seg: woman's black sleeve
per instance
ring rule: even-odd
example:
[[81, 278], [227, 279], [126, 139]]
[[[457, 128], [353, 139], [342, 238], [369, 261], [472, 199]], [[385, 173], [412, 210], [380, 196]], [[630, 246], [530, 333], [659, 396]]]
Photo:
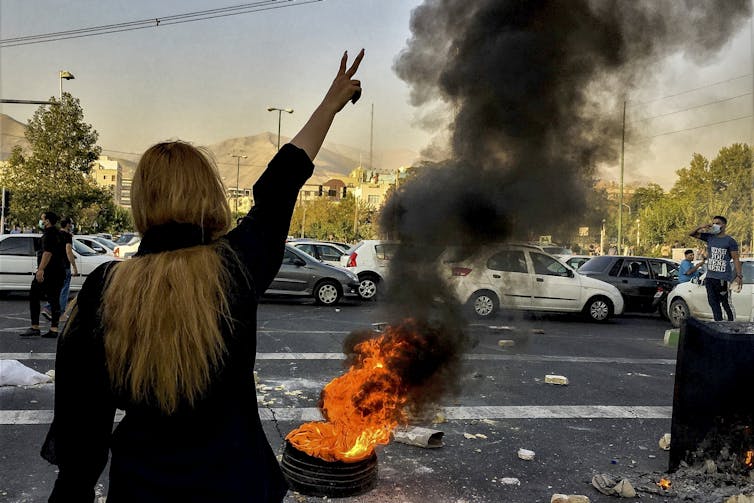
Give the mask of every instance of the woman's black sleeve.
[[253, 188], [254, 205], [238, 226], [229, 233], [227, 237], [230, 244], [245, 264], [252, 276], [258, 297], [265, 291], [277, 273], [281, 265], [285, 242], [299, 191], [307, 179], [311, 176], [314, 166], [305, 151], [291, 144], [285, 144], [272, 160]]
[[41, 451], [41, 456], [60, 468], [49, 502], [92, 502], [95, 496], [94, 488], [107, 462], [115, 408], [106, 368], [104, 346], [97, 325], [97, 312], [102, 285], [97, 283], [97, 278], [94, 273], [87, 281], [78, 295], [65, 330], [58, 340], [55, 368], [55, 395], [54, 418]]

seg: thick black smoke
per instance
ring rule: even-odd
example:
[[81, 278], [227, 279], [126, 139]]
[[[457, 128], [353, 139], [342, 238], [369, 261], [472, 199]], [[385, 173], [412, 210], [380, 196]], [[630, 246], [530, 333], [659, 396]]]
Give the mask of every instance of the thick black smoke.
[[448, 336], [439, 337], [450, 356], [466, 349], [459, 309], [438, 275], [434, 258], [447, 245], [473, 246], [508, 239], [522, 240], [576, 222], [584, 209], [583, 189], [589, 186], [596, 164], [617, 160], [621, 128], [620, 106], [630, 87], [660, 71], [663, 58], [680, 51], [699, 61], [715, 54], [750, 16], [751, 0], [552, 0], [427, 0], [411, 14], [412, 37], [394, 65], [396, 73], [411, 86], [413, 105], [428, 107], [443, 102], [453, 118], [450, 127], [451, 158], [435, 167], [428, 167], [394, 193], [381, 214], [380, 229], [403, 244], [391, 264], [389, 307], [393, 320], [408, 316], [446, 326]]

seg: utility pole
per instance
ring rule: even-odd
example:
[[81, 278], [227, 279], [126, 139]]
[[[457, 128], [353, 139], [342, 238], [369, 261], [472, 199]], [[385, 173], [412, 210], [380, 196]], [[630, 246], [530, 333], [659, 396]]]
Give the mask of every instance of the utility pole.
[[372, 102], [371, 109], [370, 132], [370, 157], [369, 164], [370, 170], [374, 170], [373, 161], [373, 134], [374, 112], [374, 105]]
[[626, 112], [626, 102], [624, 99], [623, 110], [622, 137], [620, 163], [620, 186], [619, 203], [618, 226], [618, 254], [623, 256], [622, 227], [622, 212], [624, 196], [624, 158], [625, 136]]
[[238, 214], [238, 202], [240, 187], [239, 188], [240, 165], [240, 158], [246, 159], [248, 155], [237, 155], [231, 154], [230, 156], [237, 159], [237, 174], [235, 200], [235, 213]]

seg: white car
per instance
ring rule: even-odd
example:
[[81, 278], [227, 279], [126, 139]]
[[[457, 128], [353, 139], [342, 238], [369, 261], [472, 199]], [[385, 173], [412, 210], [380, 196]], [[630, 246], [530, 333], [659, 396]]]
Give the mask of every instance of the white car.
[[[700, 279], [682, 283], [675, 286], [668, 295], [668, 318], [674, 327], [680, 327], [684, 320], [690, 316], [696, 318], [706, 320], [713, 320], [713, 315], [707, 300], [707, 294], [703, 275]], [[754, 258], [742, 258], [743, 285], [740, 292], [732, 290], [730, 294], [731, 306], [735, 316], [735, 321], [754, 322]], [[724, 311], [722, 316], [727, 320]]]
[[[33, 275], [37, 269], [37, 253], [41, 244], [41, 234], [12, 234], [0, 236], [0, 291], [29, 291]], [[72, 246], [79, 275], [71, 278], [70, 291], [78, 291], [89, 274], [97, 267], [103, 263], [118, 259], [100, 254], [74, 239]]]
[[85, 245], [102, 255], [106, 255], [114, 257], [114, 250], [117, 245], [110, 241], [109, 244], [107, 239], [98, 236], [84, 235], [74, 235], [73, 239]]
[[357, 274], [360, 282], [359, 293], [362, 299], [369, 300], [376, 298], [378, 294], [384, 287], [383, 283], [387, 279], [390, 261], [393, 255], [399, 246], [398, 242], [375, 240], [364, 240], [351, 247], [340, 260], [340, 265]]
[[492, 318], [500, 309], [554, 312], [583, 312], [591, 321], [606, 322], [611, 316], [622, 314], [624, 307], [623, 299], [617, 288], [605, 282], [584, 276], [575, 271], [535, 246], [507, 244], [485, 246], [470, 256], [465, 256], [461, 248], [450, 248], [442, 254], [438, 265], [442, 277], [453, 290], [461, 303], [468, 306], [477, 317]]
[[333, 266], [341, 267], [341, 257], [346, 255], [345, 249], [333, 243], [318, 241], [289, 241], [289, 244], [320, 261]]
[[578, 270], [581, 266], [593, 257], [589, 255], [554, 255], [558, 258], [564, 263], [573, 269]]
[[115, 257], [125, 259], [131, 258], [138, 250], [142, 238], [138, 234], [132, 233], [123, 233], [115, 242], [117, 246], [113, 251]]

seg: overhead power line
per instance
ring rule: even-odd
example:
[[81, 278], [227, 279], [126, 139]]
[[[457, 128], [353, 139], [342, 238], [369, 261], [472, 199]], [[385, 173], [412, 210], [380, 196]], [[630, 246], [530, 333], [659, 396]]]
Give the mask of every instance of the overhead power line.
[[712, 83], [702, 86], [690, 89], [673, 94], [651, 99], [646, 101], [640, 102], [632, 102], [630, 99], [628, 102], [632, 107], [644, 105], [658, 101], [691, 93], [700, 90], [705, 89], [733, 81], [751, 77], [753, 74], [747, 74], [731, 78], [724, 80]]
[[627, 124], [633, 124], [638, 122], [642, 122], [657, 118], [663, 117], [683, 112], [705, 107], [710, 105], [717, 104], [733, 100], [739, 98], [752, 95], [752, 92], [749, 92], [741, 94], [732, 97], [726, 98], [697, 105], [682, 109], [664, 113], [652, 116], [642, 118], [631, 121]]
[[662, 136], [688, 131], [709, 127], [745, 119], [752, 117], [752, 113], [738, 117], [729, 119], [706, 124], [677, 130], [660, 133], [653, 135], [644, 136], [636, 140], [631, 141], [631, 143], [638, 143], [650, 140], [650, 139]]
[[93, 36], [164, 26], [237, 15], [303, 5], [323, 1], [321, 0], [261, 0], [261, 1], [219, 8], [172, 15], [162, 17], [138, 20], [42, 34], [0, 39], [0, 47], [11, 47]]

